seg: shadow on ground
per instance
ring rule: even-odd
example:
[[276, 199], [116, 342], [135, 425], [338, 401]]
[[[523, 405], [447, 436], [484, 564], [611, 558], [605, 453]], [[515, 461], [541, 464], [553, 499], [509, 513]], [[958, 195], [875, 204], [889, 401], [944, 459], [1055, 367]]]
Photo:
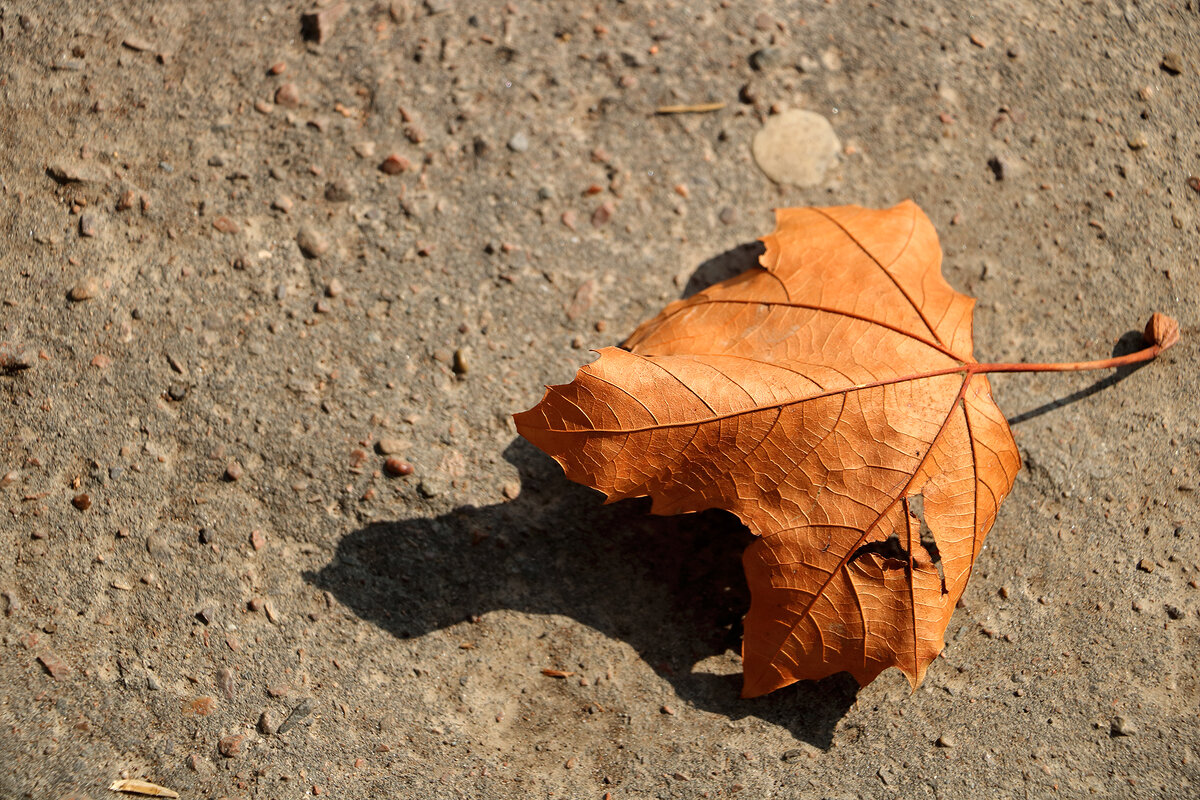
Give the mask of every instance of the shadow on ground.
[[631, 645], [648, 664], [673, 685], [678, 696], [697, 707], [733, 718], [753, 715], [788, 728], [797, 738], [827, 749], [834, 728], [856, 696], [856, 684], [848, 675], [798, 684], [764, 698], [740, 700], [741, 674], [721, 676], [691, 671], [696, 661], [740, 648], [741, 619], [750, 601], [741, 566], [741, 553], [751, 537], [734, 517], [719, 511], [669, 518], [649, 516], [647, 501], [628, 501], [606, 506], [598, 493], [568, 482], [556, 464], [523, 440], [516, 440], [505, 450], [505, 457], [520, 470], [522, 491], [516, 500], [482, 508], [464, 507], [435, 519], [417, 519], [372, 524], [343, 538], [331, 563], [307, 580], [330, 592], [361, 617], [402, 638], [416, 637], [497, 609], [564, 615]]

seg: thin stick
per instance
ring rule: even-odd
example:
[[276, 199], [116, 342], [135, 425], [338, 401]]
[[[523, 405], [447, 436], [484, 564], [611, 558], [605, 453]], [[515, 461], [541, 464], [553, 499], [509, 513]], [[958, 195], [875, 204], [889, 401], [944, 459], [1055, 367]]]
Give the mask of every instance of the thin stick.
[[700, 113], [716, 111], [724, 108], [727, 104], [723, 102], [711, 102], [713, 103], [691, 104], [661, 106], [655, 109], [656, 114], [664, 115], [669, 114]]

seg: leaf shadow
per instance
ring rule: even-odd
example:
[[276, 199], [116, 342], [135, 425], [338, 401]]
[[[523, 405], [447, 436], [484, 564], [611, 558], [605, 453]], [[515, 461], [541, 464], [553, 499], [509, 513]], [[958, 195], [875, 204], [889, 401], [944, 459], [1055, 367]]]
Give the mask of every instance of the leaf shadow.
[[[1091, 384], [1064, 397], [1056, 399], [1014, 416], [1009, 419], [1010, 426], [1016, 426], [1042, 415], [1087, 398], [1124, 380], [1151, 362], [1141, 363], [1120, 367], [1112, 374], [1097, 380]], [[1142, 331], [1138, 330], [1131, 330], [1122, 335], [1114, 346], [1111, 356], [1117, 357], [1129, 354], [1145, 348], [1146, 344]]]
[[751, 268], [759, 267], [759, 257], [766, 251], [762, 242], [754, 241], [741, 244], [702, 263], [692, 275], [685, 286], [681, 296], [687, 298], [714, 284], [735, 276]]
[[[750, 602], [741, 564], [741, 552], [752, 537], [731, 514], [712, 512], [672, 517], [651, 517], [647, 500], [602, 505], [599, 494], [568, 481], [553, 461], [520, 438], [508, 446], [503, 456], [519, 470], [522, 490], [515, 500], [484, 507], [465, 506], [438, 517], [372, 523], [343, 537], [329, 565], [304, 577], [314, 586], [330, 592], [356, 614], [402, 639], [419, 637], [497, 609], [570, 617], [612, 638], [626, 641], [689, 705], [736, 720], [751, 715], [786, 728], [798, 739], [828, 750], [836, 726], [857, 696], [857, 683], [846, 673], [816, 682], [801, 682], [762, 698], [740, 699], [741, 675], [735, 653], [740, 650], [741, 620]], [[712, 674], [692, 667], [715, 655], [734, 674]]]

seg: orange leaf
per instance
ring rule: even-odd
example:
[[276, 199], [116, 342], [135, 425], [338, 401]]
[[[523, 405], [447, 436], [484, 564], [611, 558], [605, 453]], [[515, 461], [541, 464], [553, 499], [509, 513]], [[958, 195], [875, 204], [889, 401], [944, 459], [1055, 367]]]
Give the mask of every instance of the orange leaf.
[[1175, 321], [1157, 313], [1146, 330], [1151, 347], [1120, 359], [1056, 365], [977, 364], [972, 357], [972, 299], [953, 290], [940, 273], [941, 252], [935, 229], [911, 200], [885, 211], [848, 207], [781, 209], [759, 267], [670, 306], [640, 327], [621, 348], [607, 348], [568, 385], [551, 387], [537, 407], [515, 416], [519, 432], [559, 462], [569, 478], [601, 490], [609, 500], [650, 495], [656, 515], [721, 508], [735, 513], [757, 537], [743, 557], [753, 602], [745, 621], [743, 696], [758, 696], [794, 682], [849, 671], [863, 685], [890, 666], [900, 667], [915, 688], [943, 646], [944, 632], [980, 549], [1021, 464], [1007, 421], [993, 402], [985, 372], [1088, 370], [1149, 360], [1179, 339]]

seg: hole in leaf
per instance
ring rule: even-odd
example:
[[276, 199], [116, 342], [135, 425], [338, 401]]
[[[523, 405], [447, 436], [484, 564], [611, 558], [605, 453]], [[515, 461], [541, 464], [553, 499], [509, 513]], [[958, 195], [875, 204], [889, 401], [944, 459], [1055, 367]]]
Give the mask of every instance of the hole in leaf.
[[922, 495], [918, 494], [906, 498], [909, 512], [919, 523], [920, 541], [923, 548], [927, 551], [932, 562], [937, 571], [941, 581], [942, 593], [946, 594], [946, 584], [940, 552], [934, 536], [925, 519], [924, 508], [924, 499]]
[[903, 547], [897, 534], [893, 532], [886, 540], [869, 543], [858, 548], [851, 557], [851, 562], [869, 554], [877, 554], [885, 560], [883, 565], [884, 569], [907, 569], [909, 556], [908, 551]]

